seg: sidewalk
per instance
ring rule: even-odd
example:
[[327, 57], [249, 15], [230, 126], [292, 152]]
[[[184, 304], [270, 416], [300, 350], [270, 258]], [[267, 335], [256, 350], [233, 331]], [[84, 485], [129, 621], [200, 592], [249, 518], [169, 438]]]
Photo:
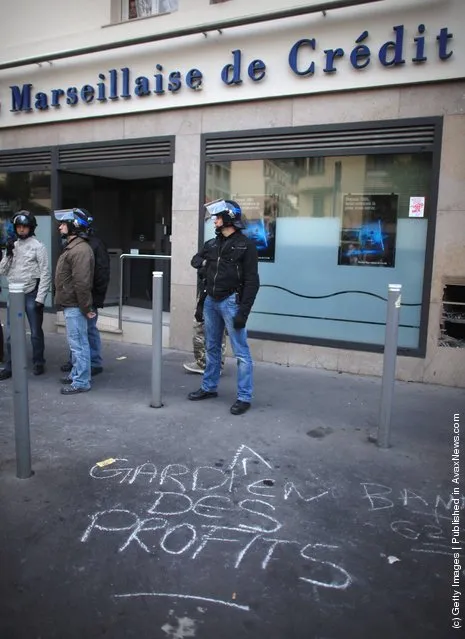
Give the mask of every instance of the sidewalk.
[[[185, 373], [181, 364], [190, 355], [167, 350], [163, 358], [163, 408], [150, 408], [150, 347], [104, 342], [105, 372], [95, 378], [90, 393], [67, 397], [59, 394], [59, 365], [67, 356], [64, 336], [46, 334], [47, 373], [29, 380], [30, 418], [34, 477], [24, 481], [16, 478], [11, 379], [0, 383], [0, 638], [5, 639], [137, 638], [265, 639], [439, 639], [452, 636], [452, 596], [453, 560], [451, 546], [453, 415], [465, 416], [464, 390], [407, 383], [396, 383], [390, 450], [381, 450], [367, 438], [376, 431], [381, 379], [257, 363], [254, 407], [242, 417], [231, 416], [229, 409], [235, 398], [235, 361], [228, 359], [217, 398], [200, 402], [187, 402], [186, 393], [199, 387], [202, 377]], [[116, 458], [115, 462], [99, 469], [95, 462]], [[461, 618], [465, 617], [465, 594], [462, 586]]]

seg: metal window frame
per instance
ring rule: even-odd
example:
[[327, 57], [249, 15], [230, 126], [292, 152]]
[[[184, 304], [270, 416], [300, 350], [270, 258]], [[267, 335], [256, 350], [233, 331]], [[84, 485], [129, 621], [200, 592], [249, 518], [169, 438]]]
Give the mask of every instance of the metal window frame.
[[[427, 152], [432, 154], [432, 179], [428, 197], [430, 201], [425, 253], [418, 348], [398, 347], [398, 354], [410, 357], [425, 358], [426, 354], [429, 319], [429, 308], [433, 265], [441, 155], [443, 124], [443, 116], [426, 117], [320, 125], [206, 133], [201, 135], [199, 212], [205, 199], [206, 183], [206, 167], [209, 162], [232, 162], [236, 160], [275, 159], [298, 157], [376, 155], [381, 154], [421, 154]], [[257, 137], [275, 135], [291, 136], [297, 133], [327, 133], [346, 132], [354, 129], [363, 130], [391, 128], [396, 126], [407, 127], [420, 127], [427, 125], [434, 126], [433, 142], [427, 145], [391, 146], [348, 148], [333, 148], [329, 151], [276, 151], [272, 153], [256, 153], [249, 151], [232, 155], [213, 156], [207, 154], [207, 145], [209, 140]], [[248, 331], [251, 338], [273, 341], [287, 342], [358, 351], [381, 353], [384, 349], [383, 345], [323, 338], [302, 337], [293, 335], [272, 333], [264, 331]], [[204, 218], [199, 215], [198, 231], [199, 249], [204, 244]]]
[[[45, 146], [43, 147], [38, 147], [15, 149], [4, 149], [0, 150], [0, 157], [2, 158], [12, 156], [19, 159], [24, 158], [24, 163], [20, 163], [13, 166], [10, 165], [8, 168], [3, 168], [0, 164], [0, 173], [7, 173], [29, 172], [38, 171], [46, 171], [51, 169], [53, 162], [53, 146]], [[34, 153], [35, 154], [49, 154], [49, 161], [42, 164], [32, 164], [28, 163], [28, 156]]]
[[[167, 164], [173, 164], [175, 160], [175, 135], [113, 140], [85, 143], [79, 144], [56, 145], [56, 149], [58, 154], [58, 170], [76, 170], [80, 167], [83, 168], [114, 167], [127, 165], [128, 161], [132, 165]], [[71, 151], [75, 149], [80, 151], [121, 147], [133, 147], [139, 143], [144, 144], [168, 143], [169, 147], [169, 153], [166, 157], [142, 159], [131, 158], [128, 160], [121, 159], [113, 160], [109, 159], [105, 160], [99, 159], [94, 161], [70, 162], [62, 162], [59, 154], [63, 151]]]
[[123, 166], [129, 162], [123, 159], [119, 160], [103, 160], [80, 162], [73, 162], [67, 165], [60, 161], [60, 152], [70, 150], [100, 149], [120, 147], [130, 147], [137, 144], [169, 143], [169, 153], [166, 157], [146, 159], [130, 159], [130, 163], [139, 165], [150, 164], [173, 164], [175, 160], [175, 135], [157, 136], [81, 143], [12, 149], [0, 149], [0, 157], [13, 156], [19, 158], [28, 156], [32, 154], [48, 153], [50, 161], [43, 164], [36, 164], [22, 163], [4, 169], [0, 167], [0, 172], [6, 173], [36, 171], [57, 169], [64, 170], [69, 166], [76, 170], [80, 165], [91, 168], [103, 166]]

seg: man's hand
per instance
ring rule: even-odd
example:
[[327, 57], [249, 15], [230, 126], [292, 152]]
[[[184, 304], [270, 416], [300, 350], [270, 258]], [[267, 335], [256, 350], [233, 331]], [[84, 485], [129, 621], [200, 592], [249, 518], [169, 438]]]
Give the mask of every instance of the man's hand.
[[9, 238], [7, 241], [6, 246], [6, 254], [8, 257], [12, 257], [13, 255], [14, 244], [15, 240], [13, 238]]
[[246, 318], [244, 318], [239, 312], [233, 319], [233, 327], [236, 329], [244, 329], [246, 325]]
[[36, 310], [41, 311], [44, 309], [44, 304], [36, 300], [35, 303]]
[[87, 313], [86, 316], [88, 319], [92, 319], [96, 317], [96, 313], [95, 311], [91, 311]]

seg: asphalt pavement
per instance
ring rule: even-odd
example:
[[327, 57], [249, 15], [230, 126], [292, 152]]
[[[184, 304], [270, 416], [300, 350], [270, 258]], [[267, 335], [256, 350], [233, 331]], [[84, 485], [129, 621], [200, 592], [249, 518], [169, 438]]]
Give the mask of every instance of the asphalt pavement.
[[228, 358], [217, 398], [191, 403], [185, 396], [200, 385], [201, 377], [184, 371], [181, 364], [190, 354], [164, 350], [162, 408], [151, 408], [151, 348], [138, 345], [104, 342], [104, 372], [94, 378], [91, 392], [72, 396], [60, 395], [59, 366], [67, 357], [65, 337], [46, 334], [46, 375], [29, 378], [28, 389], [33, 476], [27, 479], [17, 479], [12, 379], [0, 383], [0, 639], [73, 639], [109, 637], [113, 639], [241, 639], [361, 639], [436, 639], [459, 636], [452, 620], [465, 617], [464, 560], [458, 575], [461, 586], [460, 615], [453, 615], [453, 512], [459, 508], [461, 540], [463, 536], [463, 484], [453, 483], [453, 435], [465, 413], [464, 389], [396, 382], [389, 449], [380, 449], [369, 437], [376, 436], [381, 384], [378, 378], [261, 363], [255, 366], [255, 396], [251, 410], [243, 416], [232, 416], [228, 409], [235, 399], [235, 362]]

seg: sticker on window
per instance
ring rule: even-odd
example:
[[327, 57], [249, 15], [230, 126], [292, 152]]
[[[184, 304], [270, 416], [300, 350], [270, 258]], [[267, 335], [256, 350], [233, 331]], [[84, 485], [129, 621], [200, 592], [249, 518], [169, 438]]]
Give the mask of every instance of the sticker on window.
[[417, 217], [422, 218], [424, 217], [425, 203], [425, 197], [410, 197], [409, 204], [409, 217]]

